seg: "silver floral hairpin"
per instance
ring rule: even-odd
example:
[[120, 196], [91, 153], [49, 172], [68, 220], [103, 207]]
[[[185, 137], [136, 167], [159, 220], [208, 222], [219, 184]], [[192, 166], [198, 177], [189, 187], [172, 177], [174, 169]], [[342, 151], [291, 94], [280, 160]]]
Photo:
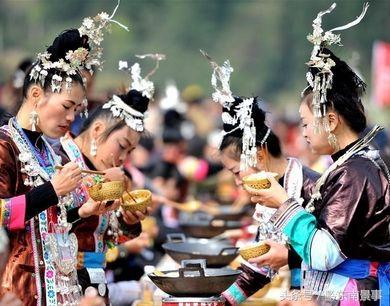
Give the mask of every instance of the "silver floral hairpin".
[[109, 31], [109, 27], [111, 23], [116, 24], [124, 29], [124, 30], [129, 31], [128, 27], [124, 25], [113, 19], [120, 4], [120, 0], [118, 0], [117, 6], [115, 8], [113, 12], [110, 17], [105, 11], [99, 14], [92, 18], [90, 17], [84, 18], [82, 25], [79, 29], [80, 36], [86, 35], [89, 39], [91, 51], [88, 52], [87, 57], [85, 61], [85, 68], [89, 70], [92, 74], [93, 72], [92, 67], [96, 67], [101, 70], [102, 66], [102, 62], [101, 59], [102, 55], [102, 51], [101, 44], [104, 39], [104, 32]]
[[208, 60], [210, 64], [213, 69], [213, 71], [211, 79], [211, 83], [215, 91], [212, 95], [213, 100], [219, 103], [223, 106], [229, 108], [231, 104], [235, 101], [230, 88], [230, 75], [234, 70], [231, 66], [229, 60], [226, 60], [222, 66], [219, 66], [204, 50], [200, 50], [201, 54]]
[[[327, 109], [326, 105], [327, 99], [327, 90], [332, 88], [333, 73], [331, 69], [337, 64], [326, 54], [322, 54], [321, 49], [325, 46], [329, 46], [335, 44], [341, 45], [341, 38], [339, 34], [334, 34], [333, 32], [347, 29], [358, 24], [364, 17], [370, 4], [366, 3], [364, 4], [362, 13], [353, 21], [343, 26], [337, 27], [325, 32], [322, 28], [322, 16], [331, 13], [337, 5], [334, 2], [329, 9], [319, 12], [313, 22], [313, 33], [308, 35], [307, 38], [314, 46], [311, 54], [310, 61], [306, 64], [312, 68], [317, 68], [319, 71], [313, 75], [310, 71], [306, 73], [306, 78], [309, 85], [313, 90], [313, 100], [312, 102], [313, 112], [315, 119], [314, 129], [315, 133], [319, 133], [322, 128], [328, 133], [330, 130], [329, 123], [326, 116]], [[302, 93], [306, 90], [306, 87]]]
[[[140, 92], [145, 98], [152, 99], [154, 92], [154, 84], [148, 78], [155, 73], [159, 66], [159, 62], [166, 59], [165, 54], [153, 54], [137, 55], [135, 56], [142, 59], [147, 58], [154, 59], [156, 62], [155, 67], [147, 74], [145, 78], [141, 78], [141, 70], [139, 64], [135, 63], [130, 69], [127, 61], [119, 61], [119, 70], [122, 70], [130, 72], [132, 80], [129, 90], [134, 89]], [[110, 109], [114, 117], [118, 117], [125, 121], [129, 127], [138, 132], [144, 131], [144, 114], [134, 109], [122, 101], [118, 96], [114, 95], [112, 99], [103, 105], [103, 109]]]
[[[235, 127], [228, 131], [222, 131], [221, 133], [220, 140], [222, 141], [225, 136], [232, 133], [237, 130], [243, 130], [242, 145], [242, 153], [240, 157], [240, 170], [244, 171], [250, 167], [256, 166], [257, 162], [256, 129], [252, 115], [252, 111], [254, 100], [254, 98], [247, 98], [235, 106], [233, 116], [227, 111], [223, 111], [221, 116], [224, 124], [230, 125]], [[233, 69], [227, 59], [221, 68], [204, 50], [199, 50], [202, 54], [209, 62], [213, 70], [211, 82], [215, 91], [212, 96], [213, 100], [221, 104], [223, 108], [230, 110], [235, 100], [230, 89], [230, 75]], [[219, 80], [220, 86], [217, 84]]]
[[103, 109], [108, 109], [112, 112], [113, 116], [125, 121], [126, 125], [137, 132], [141, 132], [144, 131], [144, 114], [134, 109], [125, 103], [117, 95], [113, 95], [112, 99], [103, 105]]
[[166, 56], [164, 54], [156, 53], [154, 54], [150, 54], [136, 55], [136, 57], [142, 59], [149, 58], [155, 61], [155, 65], [153, 69], [142, 79], [141, 73], [141, 69], [139, 63], [135, 63], [129, 68], [127, 61], [119, 61], [119, 70], [130, 71], [132, 81], [130, 85], [130, 89], [134, 89], [142, 93], [143, 96], [149, 99], [152, 99], [154, 92], [154, 83], [148, 79], [158, 70], [160, 61], [165, 60]]
[[[104, 36], [104, 30], [108, 30], [109, 23], [115, 23], [128, 31], [127, 27], [112, 19], [113, 18], [120, 4], [120, 0], [118, 0], [118, 3], [110, 17], [105, 11], [92, 18], [88, 17], [84, 19], [81, 26], [78, 30], [80, 32], [80, 36], [87, 35], [90, 47], [90, 51], [83, 47], [73, 50], [67, 51], [65, 58], [62, 58], [54, 62], [50, 61], [51, 54], [47, 52], [38, 53], [37, 60], [30, 73], [30, 79], [34, 79], [35, 82], [39, 82], [43, 86], [45, 83], [45, 79], [50, 69], [55, 69], [63, 72], [67, 75], [65, 79], [65, 88], [70, 91], [72, 84], [72, 80], [71, 76], [76, 74], [83, 69], [88, 69], [92, 75], [94, 66], [101, 70], [102, 64], [101, 58], [103, 53], [100, 46]], [[54, 74], [51, 81], [51, 88], [53, 92], [60, 92], [63, 80], [63, 78], [58, 74]]]

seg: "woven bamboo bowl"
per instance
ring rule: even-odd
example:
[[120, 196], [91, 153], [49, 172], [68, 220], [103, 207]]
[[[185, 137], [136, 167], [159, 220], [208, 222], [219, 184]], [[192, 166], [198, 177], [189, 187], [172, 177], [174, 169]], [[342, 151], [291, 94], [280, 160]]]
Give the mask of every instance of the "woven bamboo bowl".
[[94, 185], [88, 189], [88, 192], [91, 198], [95, 201], [112, 201], [121, 198], [122, 195], [124, 191], [124, 185], [123, 181], [111, 181], [109, 182], [99, 183]]
[[241, 247], [239, 250], [239, 254], [246, 260], [248, 260], [252, 258], [258, 257], [265, 254], [266, 253], [270, 250], [270, 246], [262, 242], [257, 242], [259, 243], [255, 243], [245, 246]]
[[277, 178], [278, 174], [269, 172], [261, 171], [262, 172], [251, 174], [249, 175], [244, 177], [243, 180], [244, 185], [245, 185], [254, 189], [266, 189], [270, 188], [271, 184], [268, 178], [267, 179], [267, 174], [270, 175], [275, 176], [273, 177]]
[[123, 209], [135, 213], [133, 212], [139, 211], [143, 213], [147, 213], [146, 212], [147, 207], [151, 204], [152, 198], [152, 193], [148, 190], [135, 190], [128, 193], [129, 192], [124, 192], [122, 196], [123, 201], [122, 205], [121, 205]]

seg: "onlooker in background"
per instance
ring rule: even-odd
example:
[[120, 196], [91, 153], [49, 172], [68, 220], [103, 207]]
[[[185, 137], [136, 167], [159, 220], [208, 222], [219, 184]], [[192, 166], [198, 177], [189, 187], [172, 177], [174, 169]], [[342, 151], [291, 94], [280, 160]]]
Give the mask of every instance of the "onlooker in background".
[[7, 112], [13, 115], [15, 115], [19, 109], [23, 99], [22, 90], [25, 76], [27, 71], [32, 65], [32, 59], [26, 58], [20, 62], [17, 68], [8, 81], [3, 87], [0, 96], [0, 106]]
[[7, 124], [9, 119], [16, 114], [19, 109], [22, 102], [23, 97], [22, 92], [23, 84], [26, 72], [30, 67], [32, 63], [32, 59], [24, 59], [18, 66], [16, 70], [11, 77], [7, 83], [1, 88], [0, 93], [0, 126]]
[[155, 147], [155, 139], [151, 137], [145, 136], [141, 136], [140, 142], [136, 149], [132, 153], [130, 159], [128, 162], [131, 166], [135, 167], [144, 175], [150, 177], [154, 168], [156, 161], [158, 157], [156, 153]]

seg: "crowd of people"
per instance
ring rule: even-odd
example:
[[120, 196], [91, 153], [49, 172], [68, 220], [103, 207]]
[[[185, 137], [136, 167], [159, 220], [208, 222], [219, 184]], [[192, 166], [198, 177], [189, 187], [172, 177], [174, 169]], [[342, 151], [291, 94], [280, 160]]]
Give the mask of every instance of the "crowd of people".
[[[242, 272], [234, 284], [222, 293], [227, 305], [238, 305], [271, 282], [280, 268], [287, 266], [291, 273], [290, 288], [301, 293], [298, 301], [284, 300], [280, 305], [390, 305], [390, 203], [389, 140], [386, 130], [367, 122], [362, 99], [366, 85], [352, 69], [329, 48], [340, 43], [340, 36], [333, 33], [351, 27], [360, 22], [367, 10], [367, 5], [359, 18], [345, 26], [326, 31], [322, 30], [322, 16], [333, 11], [333, 7], [318, 14], [313, 23], [313, 34], [308, 38], [314, 47], [308, 63], [307, 84], [296, 107], [297, 121], [277, 116], [260, 97], [248, 97], [243, 93], [231, 93], [229, 80], [233, 70], [228, 60], [220, 66], [204, 51], [205, 65], [211, 65], [213, 96], [208, 98], [200, 86], [192, 84], [181, 91], [172, 83], [156, 95], [152, 78], [166, 58], [163, 54], [145, 54], [132, 63], [120, 60], [119, 69], [130, 76], [126, 89], [114, 89], [105, 95], [96, 95], [94, 82], [102, 68], [104, 53], [101, 45], [108, 25], [115, 31], [126, 31], [127, 27], [119, 23], [106, 13], [84, 19], [80, 28], [62, 31], [49, 47], [35, 59], [25, 59], [17, 67], [11, 78], [0, 87], [0, 305], [129, 305], [142, 297], [144, 266], [157, 266], [166, 255], [162, 246], [169, 233], [182, 233], [180, 211], [169, 203], [185, 203], [192, 199], [212, 205], [245, 205], [253, 215], [242, 219], [242, 229], [231, 239], [263, 241], [271, 247], [267, 254], [239, 263]], [[153, 193], [153, 201], [145, 212], [123, 210], [121, 199], [97, 202], [89, 195], [89, 188], [101, 182], [122, 182], [127, 190], [148, 189]], [[255, 189], [243, 184], [243, 177], [265, 170], [271, 186], [267, 189]], [[144, 60], [152, 60], [156, 67], [148, 73], [140, 70]], [[254, 234], [247, 231], [253, 225], [257, 229]]]

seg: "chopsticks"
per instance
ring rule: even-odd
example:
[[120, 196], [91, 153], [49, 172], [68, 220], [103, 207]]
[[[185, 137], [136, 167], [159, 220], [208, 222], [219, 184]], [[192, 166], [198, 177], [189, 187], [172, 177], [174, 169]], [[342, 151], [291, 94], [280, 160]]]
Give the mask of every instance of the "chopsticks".
[[[82, 169], [81, 172], [83, 173], [90, 174], [101, 175], [105, 175], [105, 173], [101, 171], [97, 171], [89, 170]], [[60, 170], [64, 168], [65, 167], [57, 165], [56, 167], [55, 165], [55, 169]]]
[[126, 192], [129, 197], [133, 200], [133, 202], [137, 204], [137, 202], [135, 198], [126, 190], [125, 192]]

